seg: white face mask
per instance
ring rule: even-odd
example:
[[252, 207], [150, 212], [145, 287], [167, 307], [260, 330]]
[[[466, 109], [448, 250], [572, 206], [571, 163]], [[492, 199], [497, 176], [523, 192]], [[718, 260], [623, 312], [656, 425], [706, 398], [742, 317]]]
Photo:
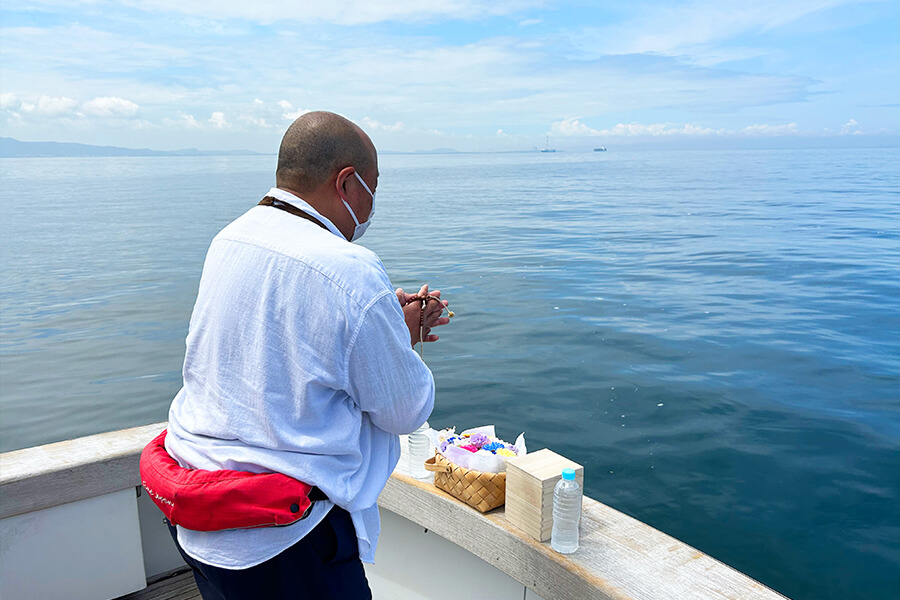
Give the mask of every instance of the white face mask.
[[355, 228], [350, 241], [352, 242], [357, 240], [363, 236], [368, 227], [371, 223], [374, 215], [374, 202], [375, 194], [370, 190], [368, 186], [358, 173], [354, 171], [354, 174], [359, 181], [372, 198], [372, 205], [367, 221], [360, 223], [348, 203], [342, 199], [343, 203], [352, 217], [355, 224]]

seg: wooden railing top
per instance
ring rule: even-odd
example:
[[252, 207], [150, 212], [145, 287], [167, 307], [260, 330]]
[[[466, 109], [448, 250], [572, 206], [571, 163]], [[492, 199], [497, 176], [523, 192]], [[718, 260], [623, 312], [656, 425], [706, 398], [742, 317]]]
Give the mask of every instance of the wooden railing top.
[[[579, 551], [566, 557], [551, 550], [548, 543], [536, 542], [507, 521], [502, 507], [483, 515], [429, 484], [415, 480], [397, 471], [392, 476], [378, 500], [380, 506], [410, 520], [469, 551], [547, 599], [562, 600], [604, 599], [609, 600], [776, 600], [785, 598], [758, 582], [691, 547], [643, 523], [590, 498], [584, 498]], [[142, 448], [167, 425], [160, 423], [0, 454], [0, 519], [140, 485], [138, 462]]]
[[79, 438], [0, 454], [0, 519], [141, 485], [138, 466], [140, 454], [144, 446], [167, 426], [164, 422]]

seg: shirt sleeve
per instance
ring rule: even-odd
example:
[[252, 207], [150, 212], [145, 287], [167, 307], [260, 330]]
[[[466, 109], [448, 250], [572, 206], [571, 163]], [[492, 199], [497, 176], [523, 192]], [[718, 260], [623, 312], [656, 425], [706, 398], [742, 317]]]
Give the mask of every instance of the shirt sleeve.
[[394, 434], [405, 434], [414, 431], [426, 421], [433, 409], [435, 385], [432, 373], [411, 347], [409, 331], [406, 326], [401, 308], [395, 295], [391, 292], [382, 296], [371, 305], [364, 315], [358, 334], [350, 352], [347, 372], [349, 380], [348, 391], [361, 410], [367, 413], [377, 427]]

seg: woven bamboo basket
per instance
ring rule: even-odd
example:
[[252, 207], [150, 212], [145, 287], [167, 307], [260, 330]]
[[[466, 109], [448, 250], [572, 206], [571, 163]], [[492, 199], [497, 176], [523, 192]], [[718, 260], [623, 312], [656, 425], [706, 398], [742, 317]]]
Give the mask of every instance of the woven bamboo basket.
[[425, 461], [425, 468], [435, 473], [434, 485], [483, 513], [505, 504], [506, 473], [488, 473], [461, 467], [449, 461], [438, 452], [435, 456]]

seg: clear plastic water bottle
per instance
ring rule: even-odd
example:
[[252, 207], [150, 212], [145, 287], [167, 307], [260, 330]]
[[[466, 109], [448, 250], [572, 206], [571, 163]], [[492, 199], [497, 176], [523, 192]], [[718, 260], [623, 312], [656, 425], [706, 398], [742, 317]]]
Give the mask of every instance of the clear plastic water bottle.
[[424, 432], [431, 428], [426, 420], [422, 426], [408, 436], [408, 449], [409, 471], [410, 476], [416, 479], [425, 480], [431, 478], [431, 473], [425, 469], [424, 463], [429, 457], [430, 441]]
[[582, 491], [575, 479], [575, 470], [565, 468], [562, 472], [562, 478], [556, 485], [554, 490], [553, 511], [553, 522], [551, 536], [551, 549], [563, 554], [570, 554], [576, 551], [579, 545], [579, 527], [582, 505]]

